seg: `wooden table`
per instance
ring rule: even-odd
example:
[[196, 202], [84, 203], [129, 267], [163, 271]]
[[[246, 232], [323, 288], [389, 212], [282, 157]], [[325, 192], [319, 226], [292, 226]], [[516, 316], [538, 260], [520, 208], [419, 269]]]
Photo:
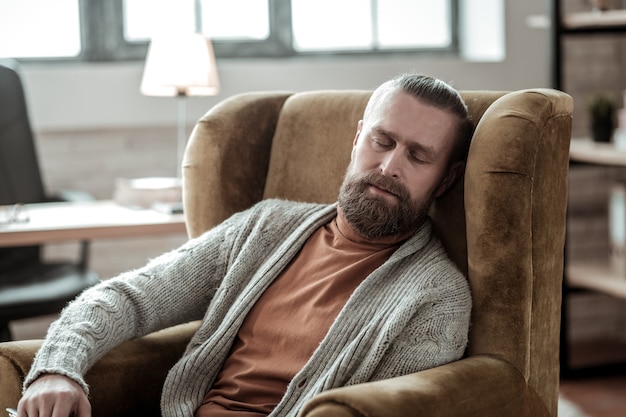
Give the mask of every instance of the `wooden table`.
[[182, 234], [186, 233], [184, 214], [167, 214], [148, 209], [131, 209], [107, 200], [85, 202], [28, 204], [24, 206], [30, 219], [27, 223], [0, 224], [0, 247], [50, 243], [54, 242], [137, 237], [171, 234]]

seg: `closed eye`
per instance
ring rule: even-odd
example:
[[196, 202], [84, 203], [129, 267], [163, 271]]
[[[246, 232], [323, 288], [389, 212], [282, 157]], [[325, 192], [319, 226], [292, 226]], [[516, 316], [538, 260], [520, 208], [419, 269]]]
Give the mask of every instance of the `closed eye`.
[[411, 147], [408, 152], [409, 159], [417, 163], [424, 164], [431, 163], [436, 160], [436, 153], [432, 149], [432, 148], [416, 145]]
[[371, 141], [374, 147], [376, 147], [382, 149], [388, 149], [393, 147], [393, 143], [390, 139], [378, 137], [371, 137]]
[[427, 159], [423, 157], [424, 156], [418, 153], [412, 152], [408, 154], [410, 155], [409, 156], [410, 160], [417, 163], [427, 163], [428, 161]]

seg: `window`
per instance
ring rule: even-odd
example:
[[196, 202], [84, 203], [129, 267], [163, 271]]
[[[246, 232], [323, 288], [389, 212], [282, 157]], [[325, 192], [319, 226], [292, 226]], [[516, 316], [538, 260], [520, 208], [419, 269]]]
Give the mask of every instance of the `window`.
[[171, 0], [112, 0], [102, 1], [80, 0], [3, 0], [0, 4], [0, 39], [23, 39], [22, 43], [0, 43], [0, 56], [27, 57], [62, 57], [94, 61], [144, 59], [149, 39], [158, 32], [166, 30], [199, 30], [212, 38], [217, 57], [278, 56], [291, 56], [301, 54], [351, 53], [428, 50], [433, 51], [448, 51], [456, 49], [456, 0]]
[[123, 0], [123, 19], [124, 39], [129, 42], [146, 42], [154, 35], [164, 30], [173, 31], [186, 31], [195, 29], [195, 13], [194, 0], [159, 1], [151, 0]]
[[201, 5], [201, 27], [204, 33], [212, 39], [216, 41], [233, 40], [246, 40], [261, 41], [269, 38], [270, 32], [270, 28], [269, 7], [268, 0], [231, 0], [227, 1], [219, 0], [202, 0]]
[[292, 21], [294, 41], [294, 50], [299, 51], [377, 50], [420, 49], [443, 49], [452, 47], [452, 16], [449, 1], [415, 0], [344, 0], [340, 2], [333, 0], [292, 0]]
[[24, 58], [77, 57], [81, 52], [80, 29], [78, 0], [2, 0], [0, 4], [0, 58], [12, 57], [17, 58]]
[[[270, 26], [270, 6], [285, 0], [274, 1], [269, 0], [122, 0], [124, 7], [124, 42], [146, 45], [150, 38], [156, 34], [173, 30], [193, 30], [200, 31], [213, 40], [216, 56], [245, 56], [286, 55], [286, 51]], [[275, 24], [274, 32], [278, 31], [279, 24]]]

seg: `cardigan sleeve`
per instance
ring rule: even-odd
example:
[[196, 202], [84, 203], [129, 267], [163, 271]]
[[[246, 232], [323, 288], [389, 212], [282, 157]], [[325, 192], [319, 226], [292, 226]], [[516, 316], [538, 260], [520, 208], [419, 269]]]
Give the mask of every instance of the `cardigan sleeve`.
[[59, 318], [50, 327], [46, 338], [34, 361], [33, 365], [24, 382], [24, 390], [39, 376], [46, 373], [54, 373], [64, 375], [76, 381], [88, 392], [88, 388], [83, 378], [89, 367], [111, 349], [120, 343], [174, 325], [202, 318], [208, 304], [215, 293], [226, 271], [231, 248], [241, 222], [245, 221], [246, 213], [240, 213], [199, 237], [186, 243], [179, 248], [153, 259], [145, 267], [124, 273], [112, 279], [106, 280], [87, 290], [65, 308]]

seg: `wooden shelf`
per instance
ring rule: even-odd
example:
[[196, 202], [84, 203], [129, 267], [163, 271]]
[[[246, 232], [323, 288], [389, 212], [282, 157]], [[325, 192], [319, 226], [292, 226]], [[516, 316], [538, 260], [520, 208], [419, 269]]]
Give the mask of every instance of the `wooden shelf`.
[[615, 166], [626, 166], [626, 148], [617, 147], [614, 143], [601, 143], [595, 142], [587, 138], [572, 138], [570, 145], [570, 160], [576, 162], [588, 163], [600, 165]]
[[[564, 0], [551, 0], [552, 80], [552, 87], [558, 90], [564, 90], [565, 57], [568, 37], [622, 34], [626, 37], [626, 9], [612, 10], [600, 12], [565, 13], [563, 6]], [[616, 273], [608, 259], [603, 263], [581, 263], [569, 258], [565, 261], [563, 296], [561, 308], [562, 315], [560, 361], [562, 375], [584, 374], [588, 370], [570, 365], [571, 349], [568, 333], [568, 322], [570, 314], [567, 301], [568, 287], [575, 287], [616, 297], [626, 300], [626, 277]], [[596, 143], [589, 139], [576, 139], [571, 140], [570, 151], [570, 162], [609, 167], [626, 167], [626, 143]]]
[[571, 343], [571, 364], [576, 368], [585, 368], [601, 366], [609, 364], [622, 363], [626, 363], [626, 342], [615, 339], [603, 338], [603, 339], [576, 341]]
[[578, 33], [601, 32], [622, 31], [626, 31], [626, 10], [611, 10], [603, 12], [589, 12], [571, 13], [563, 16], [562, 23], [564, 33]]
[[[626, 298], [626, 275], [617, 273], [611, 266], [610, 262], [607, 260], [603, 262], [589, 263], [578, 263], [569, 261], [566, 267], [566, 274], [567, 284], [572, 287], [589, 289], [621, 298]], [[573, 138], [570, 144], [570, 161], [607, 166], [626, 166], [626, 149], [619, 148], [613, 143], [599, 143], [586, 138]]]
[[620, 298], [626, 299], [626, 275], [619, 274], [613, 270], [608, 261], [607, 262], [589, 263], [577, 263], [569, 262], [567, 266], [567, 284], [572, 287], [588, 289], [607, 294]]

